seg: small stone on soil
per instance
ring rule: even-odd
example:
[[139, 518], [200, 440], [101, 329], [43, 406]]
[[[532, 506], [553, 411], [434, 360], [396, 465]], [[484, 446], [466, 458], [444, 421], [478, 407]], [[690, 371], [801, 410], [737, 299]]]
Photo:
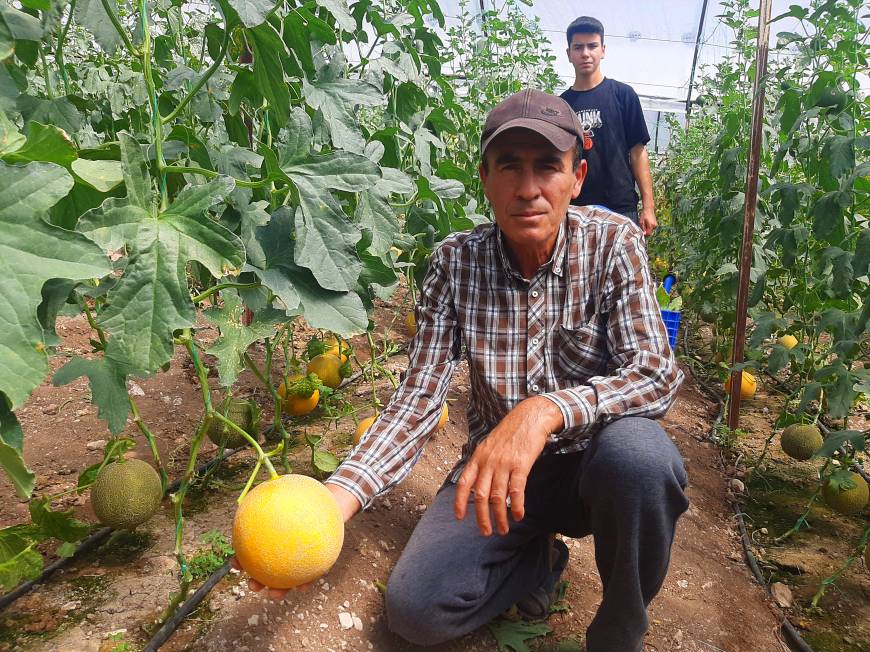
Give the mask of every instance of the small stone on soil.
[[351, 614], [347, 612], [339, 612], [339, 619], [340, 625], [342, 629], [349, 629], [354, 626], [354, 622], [353, 618]]

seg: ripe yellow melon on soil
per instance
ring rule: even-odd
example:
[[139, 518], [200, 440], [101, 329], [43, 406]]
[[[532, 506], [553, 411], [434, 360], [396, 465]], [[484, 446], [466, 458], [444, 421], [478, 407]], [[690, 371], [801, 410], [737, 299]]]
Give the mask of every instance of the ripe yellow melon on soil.
[[[745, 400], [750, 399], [753, 397], [757, 388], [757, 382], [755, 376], [744, 370], [741, 377], [741, 385], [740, 392], [741, 398]], [[726, 392], [730, 392], [730, 386], [731, 376], [725, 381], [724, 386]]]
[[339, 357], [342, 363], [345, 363], [348, 359], [347, 353], [350, 349], [349, 344], [333, 335], [325, 338], [324, 342], [331, 347], [324, 353], [326, 353]]
[[785, 428], [781, 436], [781, 447], [786, 454], [795, 459], [802, 460], [807, 460], [811, 458], [814, 452], [822, 446], [824, 440], [818, 427], [811, 424], [793, 424]]
[[320, 482], [310, 477], [296, 474], [289, 474], [260, 484], [247, 494], [239, 506], [234, 519], [232, 543], [239, 564], [253, 579], [271, 588], [288, 589], [316, 580], [327, 572], [338, 558], [344, 539], [344, 524], [338, 505], [329, 490]]
[[309, 362], [306, 369], [307, 373], [313, 373], [317, 375], [323, 384], [333, 389], [338, 388], [342, 381], [341, 371], [342, 362], [337, 356], [327, 353], [316, 356]]
[[786, 334], [777, 339], [778, 343], [785, 347], [787, 349], [792, 349], [797, 345], [798, 341], [796, 337], [790, 334]]
[[117, 529], [132, 529], [148, 520], [159, 508], [163, 494], [160, 477], [155, 469], [143, 460], [133, 458], [108, 464], [99, 473], [91, 489], [90, 498], [92, 508], [99, 521], [104, 525]]
[[306, 396], [304, 391], [300, 393], [293, 391], [294, 385], [305, 378], [300, 374], [295, 374], [287, 378], [291, 390], [289, 394], [283, 381], [279, 386], [277, 390], [278, 395], [283, 399], [282, 405], [284, 413], [290, 416], [302, 416], [310, 413], [315, 409], [319, 401], [320, 394], [319, 389], [314, 389], [310, 394]]

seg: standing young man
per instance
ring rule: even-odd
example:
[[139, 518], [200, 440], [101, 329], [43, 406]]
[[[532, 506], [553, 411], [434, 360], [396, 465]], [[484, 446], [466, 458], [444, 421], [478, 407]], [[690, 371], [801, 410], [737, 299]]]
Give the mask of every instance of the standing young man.
[[[641, 227], [646, 236], [650, 236], [657, 225], [649, 160], [645, 145], [650, 139], [638, 96], [630, 86], [604, 76], [599, 65], [605, 54], [604, 29], [601, 22], [592, 17], [580, 16], [567, 27], [568, 57], [575, 70], [575, 83], [561, 95], [575, 111], [584, 129], [584, 146], [588, 169], [587, 177], [580, 195], [573, 203], [577, 205], [602, 205], [629, 218]], [[640, 189], [642, 208], [638, 213], [638, 196], [635, 190], [635, 182]]]

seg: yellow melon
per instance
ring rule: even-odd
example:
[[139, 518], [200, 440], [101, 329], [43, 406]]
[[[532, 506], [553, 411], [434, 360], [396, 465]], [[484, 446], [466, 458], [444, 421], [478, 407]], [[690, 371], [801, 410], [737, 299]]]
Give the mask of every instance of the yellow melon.
[[270, 588], [287, 589], [311, 582], [323, 576], [333, 565], [339, 556], [344, 541], [344, 522], [337, 503], [325, 485], [310, 477], [296, 474], [289, 474], [260, 484], [247, 494], [238, 507], [234, 520], [232, 544], [239, 564], [253, 579]]

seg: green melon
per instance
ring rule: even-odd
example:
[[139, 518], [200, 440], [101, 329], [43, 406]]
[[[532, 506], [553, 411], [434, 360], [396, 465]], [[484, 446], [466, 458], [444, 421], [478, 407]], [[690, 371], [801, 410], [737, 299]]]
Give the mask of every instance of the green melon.
[[814, 452], [822, 446], [823, 442], [822, 434], [817, 426], [809, 424], [793, 424], [785, 428], [781, 436], [781, 446], [783, 451], [792, 458], [799, 460], [807, 460], [811, 458]]
[[825, 483], [822, 490], [822, 494], [826, 504], [836, 511], [846, 515], [852, 515], [860, 513], [870, 500], [870, 487], [864, 479], [857, 473], [849, 471], [848, 474], [852, 487], [844, 487], [842, 482], [832, 482], [830, 477]]
[[155, 469], [145, 461], [137, 459], [129, 459], [108, 464], [99, 472], [90, 492], [90, 499], [92, 508], [99, 521], [104, 525], [117, 529], [132, 529], [148, 520], [159, 508], [163, 494], [160, 477]]
[[[257, 409], [251, 400], [244, 400], [228, 397], [222, 403], [218, 410], [222, 415], [233, 422], [254, 438], [257, 439], [255, 425], [257, 418]], [[207, 434], [209, 438], [215, 445], [230, 448], [239, 448], [249, 445], [249, 441], [242, 435], [220, 420], [215, 418], [211, 423]]]

